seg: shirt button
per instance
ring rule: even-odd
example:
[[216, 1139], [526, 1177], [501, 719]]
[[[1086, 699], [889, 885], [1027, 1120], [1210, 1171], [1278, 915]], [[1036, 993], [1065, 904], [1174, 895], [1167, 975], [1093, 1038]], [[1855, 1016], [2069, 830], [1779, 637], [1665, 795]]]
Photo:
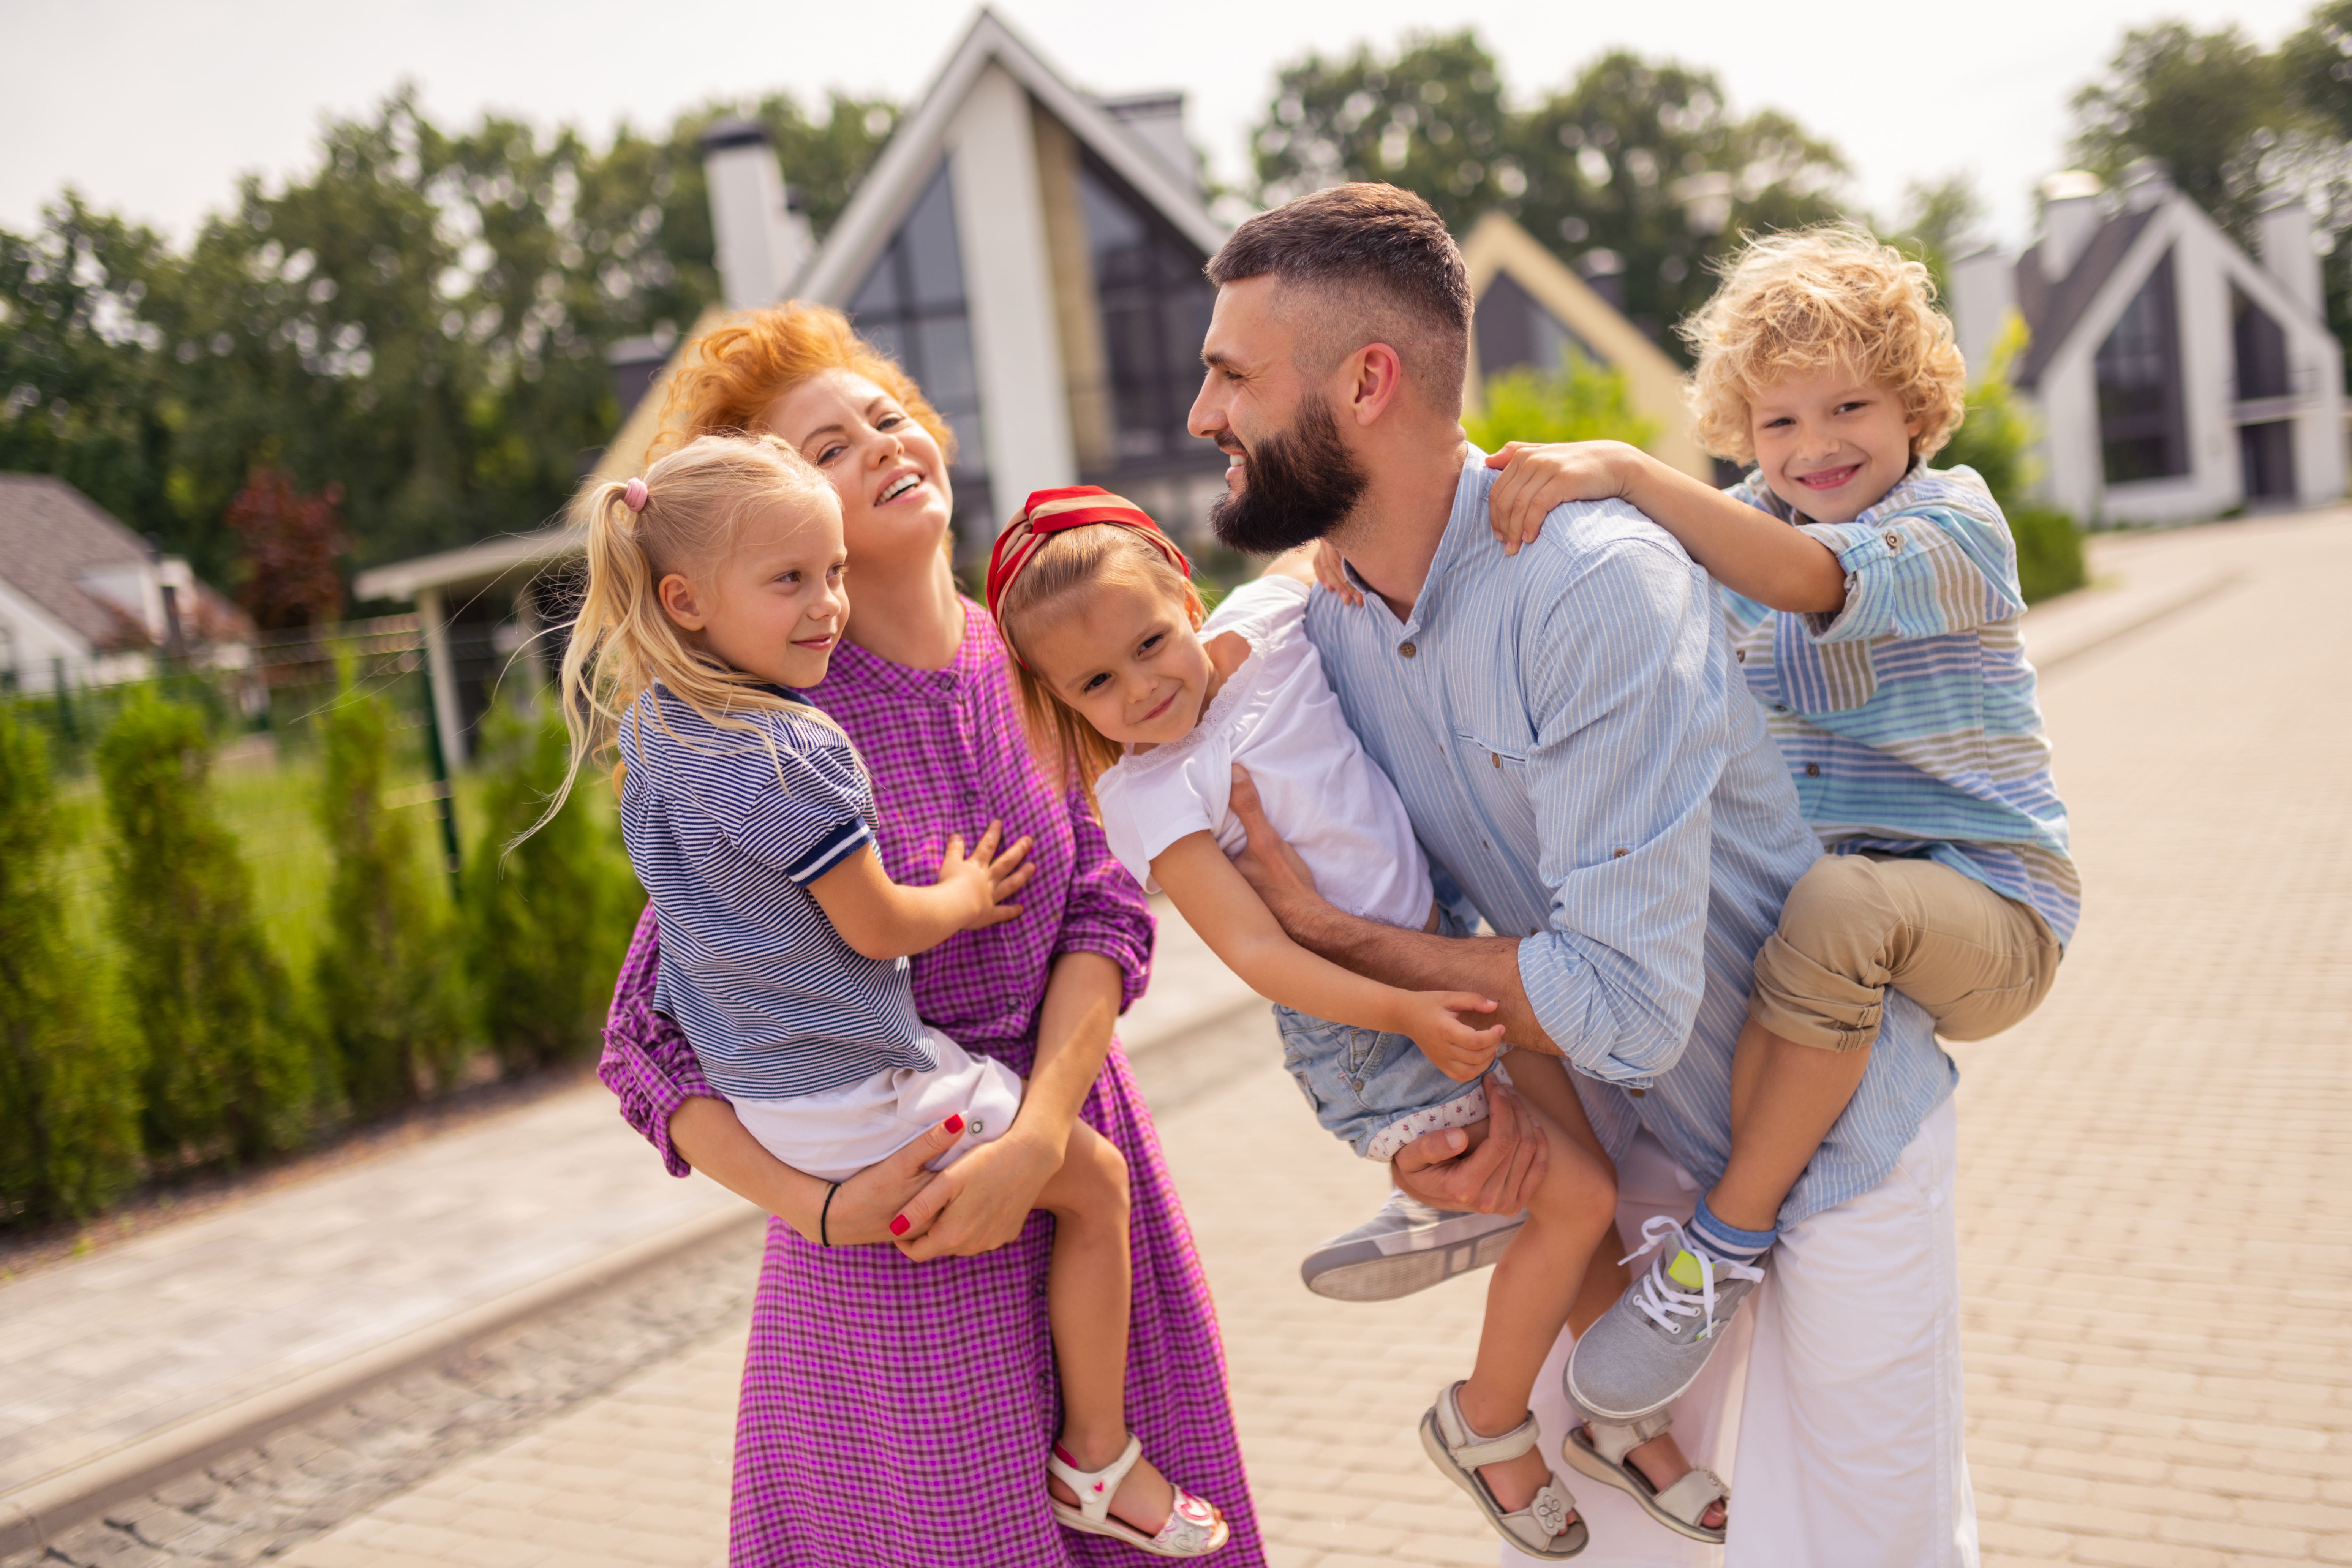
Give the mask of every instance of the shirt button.
[[1804, 772], [1808, 778], [1819, 778], [1821, 770], [1817, 763], [1809, 763], [1805, 765]]
[[1612, 858], [1622, 858], [1626, 857], [1630, 851], [1624, 847], [1617, 847], [1612, 852]]
[[1417, 655], [1417, 645], [1412, 641], [1407, 641], [1401, 644], [1398, 650], [1401, 656], [1410, 659]]
[[1901, 547], [1901, 537], [1896, 531], [1890, 531], [1883, 536], [1884, 542], [1890, 552], [1897, 552]]
[[1641, 1098], [1645, 1096], [1646, 1090], [1641, 1088], [1630, 1088], [1628, 1091], [1630, 1095], [1635, 1098]]
[[1735, 652], [1735, 661], [1744, 664], [1746, 657], [1746, 652], [1743, 648]]
[[1775, 712], [1786, 713], [1789, 710], [1785, 704], [1775, 703], [1773, 709]]
[[1494, 768], [1499, 770], [1502, 765], [1502, 758], [1499, 753], [1490, 752], [1490, 761]]

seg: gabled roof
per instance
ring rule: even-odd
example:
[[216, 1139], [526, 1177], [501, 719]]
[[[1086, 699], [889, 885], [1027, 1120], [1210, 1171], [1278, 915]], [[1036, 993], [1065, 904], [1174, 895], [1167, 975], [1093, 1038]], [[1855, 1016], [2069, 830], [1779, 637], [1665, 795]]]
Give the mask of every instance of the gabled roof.
[[44, 475], [0, 474], [0, 578], [95, 648], [152, 645], [143, 629], [126, 611], [82, 587], [80, 580], [90, 572], [144, 563], [152, 555], [148, 544], [66, 480]]
[[2052, 283], [2041, 264], [2046, 242], [2038, 242], [2023, 253], [2015, 268], [2018, 309], [2029, 330], [2028, 348], [2013, 379], [2019, 389], [2032, 391], [2043, 373], [2163, 204], [2137, 211], [2126, 211], [2110, 217], [2095, 232], [2065, 277]]
[[953, 118], [982, 70], [992, 63], [1002, 67], [1038, 102], [1192, 242], [1212, 255], [1222, 246], [1227, 231], [1161, 156], [1045, 62], [1038, 51], [991, 9], [982, 6], [969, 30], [896, 132], [793, 289], [795, 297], [843, 306], [891, 238], [938, 163]]
[[[1672, 468], [1712, 482], [1713, 466], [1696, 441], [1682, 395], [1682, 372], [1671, 358], [1578, 275], [1505, 213], [1492, 209], [1479, 219], [1461, 247], [1473, 297], [1483, 298], [1496, 275], [1507, 275], [1607, 364], [1625, 374], [1630, 400], [1637, 412], [1661, 426], [1653, 454]], [[1474, 362], [1471, 370], [1474, 383], [1485, 374]], [[1478, 391], [1475, 384], [1465, 392], [1474, 401]]]

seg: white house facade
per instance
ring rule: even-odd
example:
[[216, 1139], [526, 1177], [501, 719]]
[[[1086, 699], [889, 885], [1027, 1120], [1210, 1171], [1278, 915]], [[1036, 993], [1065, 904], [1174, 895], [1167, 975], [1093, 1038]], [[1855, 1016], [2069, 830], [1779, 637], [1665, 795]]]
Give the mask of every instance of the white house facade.
[[2346, 486], [2342, 348], [2326, 325], [2319, 263], [2308, 215], [2300, 204], [2280, 204], [2262, 216], [2262, 259], [2257, 262], [2149, 163], [2142, 162], [2116, 194], [2080, 172], [2056, 176], [2046, 185], [2042, 237], [2017, 258], [1982, 249], [1952, 264], [1952, 302], [1961, 345], [1973, 372], [1982, 370], [2012, 315], [2022, 320], [2029, 337], [2009, 374], [2040, 418], [2040, 489], [2046, 500], [2088, 523], [2177, 524], [2240, 510], [2317, 505], [2340, 498]]

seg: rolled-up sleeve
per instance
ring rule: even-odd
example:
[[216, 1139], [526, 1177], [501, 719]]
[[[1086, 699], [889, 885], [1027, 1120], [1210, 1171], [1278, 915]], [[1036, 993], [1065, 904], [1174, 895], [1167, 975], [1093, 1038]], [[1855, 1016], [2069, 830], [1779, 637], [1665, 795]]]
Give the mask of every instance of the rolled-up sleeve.
[[1837, 613], [1806, 616], [1809, 630], [1818, 642], [1844, 642], [1893, 638], [1917, 639], [1971, 630], [2022, 613], [2024, 606], [2018, 583], [2013, 542], [1997, 510], [1989, 517], [1938, 505], [1837, 525], [1806, 524], [1802, 530], [1833, 552], [1846, 576], [1847, 601]]
[[654, 1145], [670, 1175], [689, 1176], [691, 1168], [670, 1142], [669, 1120], [688, 1099], [700, 1097], [725, 1100], [706, 1080], [686, 1038], [674, 1022], [653, 1008], [652, 998], [658, 961], [658, 929], [655, 908], [649, 903], [642, 915], [618, 977], [604, 1035], [604, 1046], [597, 1070], [599, 1079], [620, 1101], [621, 1114], [632, 1128]]
[[1149, 983], [1156, 925], [1144, 893], [1113, 854], [1083, 792], [1074, 787], [1068, 794], [1067, 807], [1074, 835], [1074, 868], [1052, 956], [1078, 952], [1099, 953], [1118, 965], [1122, 977], [1121, 1014], [1143, 994]]
[[1530, 606], [1521, 645], [1534, 738], [1526, 763], [1540, 848], [1539, 874], [1551, 897], [1549, 928], [1525, 938], [1517, 950], [1521, 979], [1538, 1021], [1577, 1069], [1599, 1079], [1641, 1089], [1676, 1064], [1690, 1037], [1704, 988], [1711, 844], [1710, 796], [1725, 761], [1731, 672], [1714, 591], [1702, 571], [1664, 542], [1621, 541], [1593, 552], [1591, 566], [1545, 604]]

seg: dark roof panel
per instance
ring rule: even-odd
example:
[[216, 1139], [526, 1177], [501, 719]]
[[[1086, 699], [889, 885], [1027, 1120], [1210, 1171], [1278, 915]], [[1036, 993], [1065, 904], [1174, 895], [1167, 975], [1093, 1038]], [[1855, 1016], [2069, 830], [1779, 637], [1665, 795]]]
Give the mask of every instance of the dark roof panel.
[[65, 480], [43, 475], [0, 474], [0, 578], [94, 647], [110, 647], [123, 640], [124, 616], [81, 586], [79, 579], [93, 570], [145, 561], [150, 555], [148, 544]]
[[2017, 387], [2030, 391], [2071, 334], [2094, 299], [2114, 273], [2159, 206], [2119, 214], [2106, 221], [2094, 235], [2066, 276], [2052, 283], [2044, 275], [2040, 260], [2043, 247], [2039, 242], [2021, 256], [2016, 268], [2018, 306], [2031, 334], [2025, 355], [2014, 377]]

